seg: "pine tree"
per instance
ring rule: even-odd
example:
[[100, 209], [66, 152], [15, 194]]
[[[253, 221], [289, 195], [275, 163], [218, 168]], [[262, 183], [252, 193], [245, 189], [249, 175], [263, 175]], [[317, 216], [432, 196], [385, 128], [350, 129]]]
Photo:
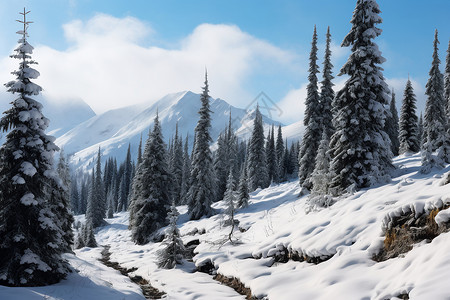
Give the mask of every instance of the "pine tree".
[[275, 148], [274, 131], [274, 127], [272, 124], [272, 129], [270, 130], [269, 131], [266, 142], [266, 155], [267, 165], [269, 180], [270, 183], [274, 182], [278, 182], [278, 177], [277, 168], [278, 164], [277, 161]]
[[439, 168], [439, 169], [444, 167], [444, 163], [441, 159], [439, 155], [437, 156], [433, 155], [432, 144], [430, 136], [431, 133], [429, 131], [428, 135], [424, 141], [425, 141], [422, 146], [421, 155], [421, 167], [420, 171], [422, 174], [426, 174], [430, 173], [433, 168]]
[[173, 195], [176, 204], [181, 204], [181, 191], [183, 171], [183, 149], [182, 138], [178, 134], [178, 124], [177, 122], [175, 136], [173, 142], [173, 146], [172, 155], [170, 159], [170, 173], [172, 174], [173, 188]]
[[315, 168], [311, 176], [312, 186], [313, 184], [311, 201], [313, 202], [313, 205], [318, 206], [325, 207], [330, 205], [329, 189], [329, 185], [333, 175], [330, 171], [330, 166], [331, 158], [329, 150], [329, 142], [327, 132], [323, 131], [321, 143], [320, 143], [316, 159]]
[[188, 149], [189, 142], [188, 141], [188, 136], [187, 134], [185, 141], [183, 153], [183, 167], [182, 182], [180, 194], [181, 199], [180, 200], [181, 204], [187, 204], [187, 200], [186, 197], [189, 190], [190, 184], [190, 183], [191, 161]]
[[88, 199], [88, 203], [86, 213], [86, 219], [92, 224], [93, 228], [99, 227], [105, 224], [104, 218], [106, 214], [106, 202], [103, 182], [102, 178], [101, 157], [101, 151], [99, 147], [95, 171], [93, 169], [91, 184]]
[[445, 130], [446, 132], [447, 119], [445, 113], [446, 104], [444, 100], [444, 87], [443, 76], [439, 69], [440, 60], [438, 56], [438, 33], [436, 29], [433, 46], [434, 50], [433, 53], [432, 65], [429, 74], [429, 79], [426, 85], [426, 92], [427, 98], [424, 119], [424, 135], [431, 146], [432, 151], [436, 151], [440, 147], [444, 146], [445, 136], [446, 138]]
[[226, 183], [229, 167], [228, 168], [229, 163], [228, 158], [228, 153], [226, 137], [226, 129], [224, 132], [220, 133], [217, 142], [217, 149], [214, 154], [214, 168], [217, 179], [217, 201], [222, 200], [226, 189]]
[[320, 141], [321, 131], [320, 100], [318, 89], [318, 84], [317, 73], [319, 73], [319, 68], [317, 64], [317, 35], [316, 28], [315, 26], [313, 35], [312, 44], [309, 60], [309, 74], [308, 78], [309, 82], [307, 88], [307, 97], [305, 103], [306, 107], [304, 120], [305, 130], [299, 155], [299, 177], [300, 185], [307, 188], [311, 188], [311, 184], [309, 178], [314, 169], [315, 159]]
[[223, 201], [224, 200], [226, 207], [224, 214], [228, 216], [228, 220], [226, 220], [226, 224], [234, 226], [234, 214], [236, 209], [235, 205], [236, 199], [236, 186], [232, 168], [231, 170], [230, 168], [229, 174], [227, 179], [226, 190]]
[[53, 169], [53, 153], [59, 149], [53, 142], [54, 138], [45, 134], [49, 121], [42, 113], [42, 105], [31, 97], [39, 94], [42, 88], [31, 81], [41, 74], [30, 66], [35, 63], [31, 58], [33, 47], [27, 42], [29, 22], [25, 20], [28, 13], [23, 9], [23, 30], [16, 32], [21, 35], [18, 46], [11, 57], [20, 60], [19, 70], [12, 72], [17, 78], [5, 85], [10, 93], [17, 94], [17, 98], [11, 103], [12, 107], [6, 111], [0, 121], [0, 130], [7, 133], [5, 142], [0, 148], [0, 284], [10, 286], [36, 286], [53, 284], [65, 277], [69, 269], [68, 264], [61, 256], [62, 248], [64, 241], [62, 230], [52, 208], [57, 204], [66, 204], [50, 202], [49, 196], [53, 193], [52, 187], [59, 187], [59, 180]]
[[[323, 79], [321, 83], [320, 100], [320, 114], [321, 118], [319, 119], [321, 123], [320, 126], [321, 130], [326, 132], [327, 138], [329, 140], [334, 132], [333, 119], [333, 115], [332, 106], [335, 95], [333, 88], [334, 84], [331, 82], [334, 78], [332, 74], [333, 65], [331, 62], [331, 40], [330, 27], [328, 27], [326, 37], [326, 46], [324, 59], [323, 66]], [[322, 132], [320, 134], [322, 137]]]
[[422, 114], [421, 112], [419, 119], [417, 127], [418, 127], [418, 137], [420, 146], [421, 148], [424, 142], [424, 135], [423, 118]]
[[444, 81], [444, 97], [447, 104], [446, 105], [447, 110], [446, 111], [446, 115], [449, 116], [450, 114], [450, 39], [449, 42], [447, 52], [446, 61]]
[[141, 245], [149, 242], [156, 231], [166, 225], [167, 211], [172, 200], [171, 189], [172, 179], [167, 162], [167, 154], [165, 145], [159, 120], [157, 115], [154, 121], [154, 126], [145, 146], [142, 163], [139, 166], [133, 181], [130, 212], [130, 228], [132, 232], [132, 238], [134, 242]]
[[70, 206], [74, 214], [82, 214], [81, 207], [80, 197], [78, 189], [78, 184], [75, 176], [71, 179], [70, 198]]
[[385, 122], [385, 131], [388, 135], [390, 139], [390, 143], [391, 151], [394, 156], [397, 156], [399, 152], [399, 126], [398, 113], [396, 108], [395, 93], [393, 89], [392, 92], [392, 96], [389, 109], [387, 112], [387, 114]]
[[93, 224], [90, 222], [89, 222], [85, 225], [84, 230], [84, 243], [86, 247], [94, 248], [97, 247], [97, 244], [94, 233]]
[[330, 149], [332, 155], [331, 170], [335, 175], [330, 185], [339, 193], [343, 193], [346, 188], [352, 186], [359, 188], [370, 186], [378, 182], [389, 180], [389, 175], [393, 168], [389, 137], [384, 130], [385, 110], [384, 105], [388, 104], [388, 89], [382, 74], [382, 69], [379, 65], [385, 61], [376, 45], [372, 40], [381, 34], [381, 30], [375, 26], [383, 21], [379, 16], [380, 10], [375, 0], [358, 0], [351, 20], [352, 28], [342, 43], [343, 47], [352, 46], [352, 52], [348, 60], [339, 73], [346, 74], [350, 77], [346, 82], [344, 87], [337, 93], [334, 103], [335, 114], [333, 123], [336, 130], [330, 141]]
[[187, 196], [188, 208], [188, 212], [192, 220], [200, 219], [203, 216], [211, 216], [214, 211], [211, 206], [212, 202], [216, 197], [215, 192], [217, 188], [212, 159], [212, 154], [209, 145], [212, 141], [209, 131], [211, 127], [211, 113], [209, 101], [209, 94], [207, 74], [205, 76], [205, 85], [200, 99], [202, 103], [199, 113], [200, 117], [195, 130], [195, 141], [194, 145], [191, 169], [191, 185]]
[[399, 153], [402, 154], [410, 152], [414, 153], [419, 151], [420, 149], [418, 122], [418, 119], [416, 113], [416, 97], [410, 80], [408, 78], [404, 92], [401, 111], [399, 127], [399, 143], [400, 141]]
[[276, 143], [275, 147], [277, 166], [278, 183], [283, 181], [286, 180], [287, 171], [286, 170], [284, 162], [285, 158], [285, 149], [282, 134], [281, 124], [280, 126], [279, 124], [278, 129]]
[[[138, 167], [139, 165], [142, 161], [142, 133], [141, 133], [139, 146], [138, 147], [137, 165]], [[177, 126], [178, 128], [178, 123]]]
[[262, 120], [262, 116], [259, 110], [259, 106], [256, 107], [254, 123], [252, 134], [248, 148], [248, 160], [247, 167], [248, 183], [249, 191], [253, 191], [259, 188], [266, 188], [269, 184], [268, 170], [266, 164], [266, 154], [264, 146], [264, 132]]
[[164, 248], [158, 252], [158, 266], [161, 268], [170, 269], [174, 268], [178, 264], [182, 264], [183, 257], [186, 251], [183, 243], [181, 239], [179, 231], [176, 224], [178, 219], [179, 214], [176, 208], [175, 203], [172, 203], [171, 209], [168, 215], [169, 223], [168, 228], [165, 233], [165, 237], [162, 244]]
[[238, 186], [237, 195], [237, 208], [244, 208], [248, 207], [248, 201], [250, 197], [249, 194], [247, 179], [247, 169], [244, 164], [241, 169], [241, 173]]

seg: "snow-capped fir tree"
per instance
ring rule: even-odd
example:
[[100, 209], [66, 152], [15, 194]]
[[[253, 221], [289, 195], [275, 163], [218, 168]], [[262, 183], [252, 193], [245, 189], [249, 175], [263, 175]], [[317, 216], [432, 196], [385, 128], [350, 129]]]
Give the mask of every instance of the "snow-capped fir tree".
[[173, 140], [173, 147], [172, 154], [170, 158], [170, 172], [172, 176], [172, 181], [173, 195], [176, 204], [180, 204], [182, 195], [181, 196], [181, 191], [183, 171], [183, 148], [182, 139], [178, 133], [178, 124], [177, 122], [175, 136]]
[[70, 207], [74, 214], [81, 214], [84, 212], [81, 212], [81, 206], [77, 180], [75, 176], [73, 176], [71, 180], [70, 197]]
[[447, 104], [446, 106], [447, 110], [446, 112], [448, 117], [450, 114], [450, 41], [449, 39], [448, 50], [447, 48], [446, 64], [444, 74], [444, 97], [446, 102], [447, 100]]
[[128, 208], [128, 200], [133, 174], [133, 167], [131, 159], [131, 152], [130, 145], [129, 143], [126, 158], [123, 164], [123, 171], [121, 179], [125, 182], [121, 183], [119, 188], [123, 190], [121, 194], [119, 194], [118, 201], [119, 201], [118, 206], [118, 211], [126, 211]]
[[422, 174], [426, 174], [430, 173], [433, 168], [438, 168], [440, 169], [444, 167], [444, 162], [438, 154], [438, 156], [434, 155], [433, 156], [432, 144], [430, 136], [431, 133], [429, 132], [422, 145], [421, 154], [421, 167], [420, 171]]
[[186, 198], [189, 188], [190, 184], [190, 180], [191, 162], [189, 153], [188, 148], [189, 143], [188, 140], [188, 136], [187, 134], [185, 141], [183, 153], [183, 168], [182, 181], [181, 190], [180, 192], [181, 198], [180, 200], [181, 204], [187, 204]]
[[199, 113], [200, 117], [195, 129], [195, 140], [192, 159], [190, 180], [191, 184], [187, 197], [188, 210], [191, 220], [195, 220], [199, 219], [203, 216], [211, 216], [214, 212], [211, 205], [216, 196], [215, 193], [217, 188], [216, 177], [214, 173], [212, 154], [209, 146], [212, 141], [209, 131], [211, 127], [211, 113], [209, 99], [209, 93], [207, 75], [205, 73], [205, 85], [200, 99], [202, 103]]
[[314, 30], [310, 55], [309, 60], [309, 70], [307, 90], [307, 97], [305, 101], [306, 106], [304, 119], [305, 131], [303, 137], [299, 155], [299, 177], [300, 185], [306, 188], [311, 188], [311, 184], [309, 178], [314, 169], [315, 159], [320, 141], [321, 133], [320, 99], [318, 89], [318, 84], [317, 73], [319, 73], [319, 67], [317, 64], [317, 37], [316, 26]]
[[74, 246], [75, 249], [79, 249], [85, 247], [84, 236], [84, 225], [85, 227], [84, 223], [79, 230], [78, 229], [75, 241]]
[[226, 189], [226, 184], [229, 168], [227, 143], [226, 136], [227, 136], [226, 131], [220, 133], [217, 142], [217, 149], [214, 153], [214, 168], [217, 180], [217, 191], [216, 195], [217, 197], [216, 201], [222, 200]]
[[291, 160], [289, 151], [288, 146], [287, 140], [286, 138], [285, 144], [285, 148], [283, 158], [283, 169], [285, 173], [284, 181], [285, 180], [287, 180], [288, 176], [292, 174], [293, 169], [291, 165]]
[[295, 142], [297, 143], [292, 143], [290, 149], [289, 153], [290, 165], [290, 169], [289, 174], [291, 174], [295, 176], [298, 176], [299, 162], [298, 158], [299, 154], [299, 142]]
[[390, 104], [389, 110], [387, 110], [387, 114], [385, 122], [385, 130], [388, 135], [390, 139], [390, 143], [391, 151], [394, 156], [397, 156], [399, 151], [399, 124], [398, 113], [396, 108], [396, 104], [395, 93], [393, 89], [391, 94], [392, 96]]
[[351, 21], [352, 27], [342, 43], [343, 47], [352, 46], [350, 57], [341, 70], [339, 74], [346, 74], [350, 77], [346, 82], [343, 88], [338, 92], [334, 101], [334, 122], [336, 133], [331, 137], [330, 148], [332, 159], [330, 166], [331, 171], [335, 174], [330, 186], [338, 193], [344, 192], [346, 188], [353, 186], [357, 188], [370, 186], [378, 182], [390, 180], [390, 173], [393, 169], [389, 137], [384, 130], [385, 112], [385, 105], [389, 104], [388, 88], [385, 82], [380, 65], [385, 61], [373, 40], [383, 31], [375, 26], [383, 21], [379, 16], [380, 10], [375, 0], [358, 0]]
[[[331, 62], [331, 40], [330, 27], [327, 28], [325, 54], [323, 64], [323, 80], [321, 81], [320, 100], [320, 126], [321, 130], [326, 132], [328, 141], [334, 132], [333, 120], [333, 116], [332, 105], [335, 95], [333, 88], [334, 85], [332, 81], [334, 78], [332, 74], [333, 65]], [[321, 131], [320, 136], [323, 136]]]
[[276, 142], [275, 149], [277, 165], [277, 168], [278, 182], [284, 181], [286, 178], [286, 171], [284, 163], [285, 153], [285, 149], [282, 134], [281, 124], [280, 126], [279, 124], [278, 129]]
[[236, 203], [236, 186], [232, 168], [231, 170], [230, 168], [227, 180], [227, 181], [225, 194], [223, 199], [225, 203], [226, 207], [224, 212], [228, 219], [224, 221], [226, 225], [234, 225], [234, 216], [236, 208], [235, 201]]
[[416, 97], [410, 80], [408, 78], [404, 92], [401, 110], [399, 126], [399, 143], [400, 141], [399, 152], [400, 154], [409, 153], [414, 153], [419, 151], [420, 147], [418, 127], [418, 118], [416, 114]]
[[269, 131], [266, 142], [266, 155], [267, 165], [269, 180], [270, 183], [274, 182], [278, 182], [278, 164], [276, 154], [275, 144], [274, 133], [274, 127], [272, 124], [272, 129], [270, 130]]
[[331, 158], [329, 150], [329, 142], [327, 132], [324, 130], [322, 134], [322, 139], [319, 146], [318, 153], [316, 158], [314, 171], [311, 175], [312, 189], [312, 194], [310, 200], [314, 206], [326, 207], [331, 204], [331, 199], [329, 191], [329, 185], [333, 175], [330, 171], [330, 166]]
[[33, 48], [27, 41], [28, 35], [27, 31], [29, 22], [25, 21], [27, 13], [24, 8], [23, 14], [23, 30], [16, 32], [21, 35], [18, 46], [11, 57], [19, 60], [19, 69], [13, 73], [17, 79], [6, 84], [7, 91], [17, 96], [9, 110], [5, 111], [3, 116], [0, 120], [0, 130], [7, 133], [5, 142], [0, 149], [0, 285], [15, 286], [36, 286], [53, 284], [65, 277], [69, 269], [68, 264], [61, 256], [61, 246], [63, 242], [63, 233], [51, 208], [54, 203], [50, 203], [48, 190], [43, 187], [58, 186], [58, 178], [53, 169], [53, 153], [59, 149], [54, 143], [54, 138], [45, 134], [49, 121], [42, 113], [42, 105], [31, 97], [39, 94], [42, 88], [31, 81], [39, 76], [39, 72], [30, 66], [35, 63], [31, 58]]
[[421, 148], [424, 141], [424, 134], [423, 121], [423, 117], [422, 112], [421, 112], [418, 123], [417, 128], [418, 126], [418, 137], [420, 146]]
[[424, 118], [424, 135], [427, 139], [427, 142], [431, 143], [431, 147], [432, 151], [436, 151], [439, 148], [444, 145], [446, 133], [447, 118], [445, 114], [446, 106], [447, 104], [444, 99], [444, 85], [443, 76], [439, 69], [440, 60], [438, 56], [438, 33], [436, 29], [433, 47], [434, 49], [432, 59], [432, 65], [428, 75], [430, 76], [426, 85], [426, 89], [425, 93], [427, 96]]
[[94, 248], [97, 247], [97, 243], [95, 238], [93, 226], [91, 222], [88, 222], [84, 227], [84, 243], [86, 247]]
[[128, 198], [127, 193], [128, 188], [127, 187], [127, 174], [124, 172], [123, 171], [120, 181], [118, 190], [118, 194], [117, 203], [118, 201], [116, 212], [125, 211], [125, 204]]
[[[139, 166], [139, 165], [142, 161], [142, 133], [141, 133], [139, 146], [138, 147], [137, 163], [137, 166]], [[177, 126], [178, 128], [178, 123]]]
[[248, 201], [250, 197], [249, 194], [247, 179], [247, 169], [244, 164], [241, 169], [241, 173], [237, 190], [237, 205], [236, 203], [237, 208], [243, 208], [248, 207]]
[[133, 181], [132, 193], [130, 203], [130, 228], [132, 232], [132, 238], [134, 242], [141, 245], [149, 242], [156, 231], [166, 225], [167, 212], [172, 201], [172, 197], [171, 190], [172, 180], [169, 168], [167, 164], [167, 154], [158, 115], [155, 117], [153, 129], [146, 143], [141, 164], [139, 166]]
[[58, 180], [50, 182], [46, 188], [51, 206], [52, 211], [55, 215], [56, 221], [62, 230], [63, 241], [60, 246], [62, 252], [71, 252], [74, 241], [74, 235], [72, 229], [72, 223], [74, 222], [74, 218], [69, 209], [70, 203], [70, 180], [69, 167], [65, 158], [63, 150], [61, 151], [59, 161], [57, 167]]
[[108, 190], [106, 194], [106, 201], [107, 205], [106, 216], [108, 218], [113, 218], [114, 208], [115, 208], [114, 197], [114, 188], [112, 185]]
[[266, 163], [266, 154], [264, 146], [264, 131], [263, 127], [262, 116], [259, 110], [259, 106], [257, 105], [253, 127], [252, 134], [248, 147], [247, 173], [248, 179], [248, 185], [249, 191], [253, 191], [259, 188], [266, 188], [269, 184], [268, 170]]
[[93, 170], [92, 179], [90, 188], [89, 192], [87, 208], [86, 213], [86, 217], [87, 223], [92, 223], [93, 228], [101, 226], [105, 224], [104, 218], [106, 214], [106, 202], [102, 177], [101, 158], [101, 153], [99, 148], [95, 170]]
[[172, 203], [168, 216], [169, 224], [168, 228], [165, 232], [165, 237], [162, 243], [164, 248], [158, 251], [158, 267], [168, 269], [174, 268], [177, 264], [181, 264], [184, 257], [186, 251], [182, 240], [181, 239], [179, 230], [176, 225], [178, 218], [179, 214], [175, 205], [175, 203]]

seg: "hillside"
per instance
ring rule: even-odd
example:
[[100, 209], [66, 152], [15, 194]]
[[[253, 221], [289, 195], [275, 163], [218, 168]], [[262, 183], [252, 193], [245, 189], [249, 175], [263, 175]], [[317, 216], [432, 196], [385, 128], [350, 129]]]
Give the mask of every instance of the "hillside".
[[[196, 272], [198, 268], [229, 277], [236, 277], [258, 298], [282, 300], [286, 299], [395, 299], [409, 295], [410, 299], [449, 299], [447, 286], [450, 276], [450, 241], [447, 233], [440, 234], [430, 242], [426, 240], [414, 244], [411, 251], [380, 262], [374, 261], [373, 256], [386, 246], [384, 229], [394, 225], [399, 216], [428, 217], [428, 213], [434, 210], [433, 218], [444, 228], [449, 216], [449, 209], [442, 209], [449, 201], [450, 185], [441, 185], [445, 173], [449, 171], [449, 167], [424, 175], [418, 173], [421, 157], [417, 154], [409, 157], [400, 156], [394, 160], [398, 170], [390, 183], [344, 196], [329, 208], [311, 209], [308, 204], [308, 196], [298, 197], [299, 189], [296, 181], [276, 185], [252, 193], [249, 207], [241, 210], [236, 214], [241, 231], [234, 234], [235, 245], [226, 240], [230, 227], [223, 226], [222, 202], [215, 203], [218, 215], [196, 221], [188, 221], [185, 205], [178, 208], [181, 213], [178, 224], [185, 244], [196, 245], [194, 260], [172, 270], [157, 269], [155, 262], [160, 243], [137, 246], [131, 241], [128, 229], [128, 213], [117, 214], [113, 219], [108, 219], [109, 225], [100, 228], [96, 234], [97, 242], [102, 246], [110, 245], [111, 259], [127, 269], [137, 268], [132, 274], [148, 279], [154, 287], [166, 293], [169, 299], [245, 299], [232, 289], [222, 285], [209, 274]], [[120, 299], [126, 294], [127, 299], [138, 299], [136, 290], [127, 278], [123, 277], [123, 285], [117, 285], [116, 271], [107, 271], [94, 260], [100, 257], [100, 249], [84, 248], [76, 251], [77, 257], [69, 256], [71, 265], [82, 271], [57, 285], [44, 288], [20, 288], [21, 293], [14, 295], [29, 295], [28, 299], [40, 299], [44, 295], [56, 298], [64, 291], [68, 295], [83, 295], [83, 299], [94, 299], [94, 293], [98, 293], [98, 299], [103, 299], [106, 290], [110, 289], [109, 300]], [[1, 295], [13, 295], [11, 288], [1, 287]], [[79, 290], [80, 283], [90, 282], [87, 289]], [[81, 269], [81, 260], [87, 260], [89, 264]], [[77, 220], [83, 220], [84, 216], [78, 216]]]

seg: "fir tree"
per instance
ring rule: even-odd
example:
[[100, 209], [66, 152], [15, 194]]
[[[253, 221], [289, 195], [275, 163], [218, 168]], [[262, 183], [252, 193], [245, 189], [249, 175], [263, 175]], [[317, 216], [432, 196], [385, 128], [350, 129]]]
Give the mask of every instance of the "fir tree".
[[278, 129], [276, 143], [275, 147], [277, 166], [278, 183], [283, 181], [286, 180], [287, 170], [286, 172], [286, 167], [284, 162], [285, 158], [285, 149], [282, 134], [281, 124], [280, 126], [279, 124]]
[[399, 152], [399, 126], [398, 113], [396, 108], [395, 93], [393, 89], [392, 92], [392, 96], [389, 109], [387, 112], [387, 116], [385, 122], [385, 131], [388, 135], [390, 139], [390, 143], [391, 151], [394, 156], [397, 156]]
[[212, 155], [209, 145], [212, 141], [209, 131], [211, 127], [211, 113], [209, 101], [209, 93], [207, 75], [205, 75], [205, 84], [201, 98], [202, 105], [199, 111], [200, 118], [195, 129], [195, 141], [194, 145], [191, 169], [191, 183], [187, 198], [189, 215], [192, 220], [200, 219], [203, 216], [211, 216], [214, 212], [211, 206], [212, 202], [215, 198], [216, 184], [216, 179], [213, 166]]
[[252, 134], [248, 148], [248, 160], [247, 167], [248, 183], [249, 191], [253, 191], [259, 188], [265, 188], [269, 185], [269, 181], [268, 172], [266, 164], [266, 154], [264, 146], [264, 132], [262, 120], [262, 116], [259, 110], [259, 106], [256, 107], [254, 123]]
[[319, 73], [319, 68], [317, 64], [317, 35], [316, 28], [315, 26], [313, 35], [312, 44], [309, 60], [309, 74], [308, 78], [309, 82], [307, 88], [307, 97], [305, 103], [306, 107], [304, 120], [305, 130], [299, 155], [299, 180], [301, 185], [307, 188], [311, 188], [311, 184], [309, 178], [314, 169], [315, 159], [320, 140], [321, 132], [320, 99], [318, 89], [318, 84], [317, 73]]
[[420, 147], [422, 147], [424, 140], [424, 135], [423, 118], [422, 113], [421, 113], [419, 118], [418, 125], [418, 136]]
[[446, 115], [449, 116], [450, 114], [450, 39], [449, 41], [448, 48], [447, 50], [446, 63], [444, 75], [444, 97], [447, 104], [446, 105], [447, 110], [446, 111]]
[[236, 208], [235, 209], [236, 195], [236, 186], [232, 169], [230, 169], [229, 174], [227, 179], [226, 190], [224, 197], [224, 201], [226, 206], [225, 213], [228, 216], [228, 220], [226, 220], [226, 224], [234, 226], [234, 215]]
[[180, 200], [181, 204], [187, 204], [186, 197], [189, 190], [190, 182], [191, 162], [189, 153], [188, 148], [188, 136], [187, 134], [185, 141], [183, 153], [183, 167], [182, 182], [180, 194], [181, 199]]
[[250, 197], [249, 194], [247, 179], [247, 168], [244, 166], [242, 166], [241, 171], [241, 173], [238, 186], [237, 195], [237, 208], [243, 208], [248, 207], [248, 201]]
[[331, 197], [329, 195], [329, 185], [333, 175], [330, 171], [330, 166], [331, 158], [329, 150], [329, 142], [327, 132], [323, 130], [322, 139], [318, 151], [315, 164], [315, 168], [311, 176], [311, 181], [313, 186], [312, 191], [312, 196], [310, 200], [314, 206], [320, 206], [322, 207], [331, 205], [330, 201]]
[[91, 222], [89, 222], [85, 225], [84, 230], [84, 243], [86, 247], [94, 248], [97, 247], [97, 243], [95, 238], [93, 226]]
[[53, 210], [54, 205], [63, 205], [67, 203], [55, 203], [48, 198], [53, 194], [53, 188], [60, 186], [56, 174], [53, 169], [53, 153], [59, 149], [53, 142], [54, 138], [45, 134], [49, 121], [42, 113], [42, 105], [31, 97], [39, 94], [42, 88], [31, 81], [41, 74], [30, 66], [35, 63], [31, 58], [33, 47], [27, 42], [29, 22], [25, 20], [28, 13], [23, 9], [23, 30], [16, 32], [21, 35], [18, 46], [11, 57], [20, 60], [19, 70], [13, 72], [17, 79], [6, 84], [7, 91], [13, 94], [17, 94], [17, 98], [11, 103], [12, 107], [6, 111], [0, 121], [0, 130], [7, 133], [5, 142], [0, 148], [0, 284], [10, 286], [36, 286], [52, 284], [65, 277], [69, 269], [68, 264], [61, 256], [64, 245], [64, 233]]
[[216, 143], [218, 147], [214, 154], [214, 168], [217, 179], [217, 200], [222, 200], [226, 189], [226, 182], [229, 168], [228, 167], [229, 164], [227, 155], [228, 153], [226, 137], [226, 131], [221, 133], [220, 133]]
[[78, 184], [75, 176], [71, 179], [70, 198], [70, 206], [74, 214], [82, 214], [81, 207], [80, 197], [78, 189]]
[[[330, 27], [328, 27], [326, 37], [326, 44], [324, 60], [323, 65], [323, 79], [321, 83], [320, 100], [320, 114], [321, 118], [319, 119], [321, 123], [320, 126], [321, 130], [326, 132], [327, 138], [329, 140], [334, 132], [333, 119], [333, 115], [332, 106], [335, 95], [333, 88], [334, 84], [332, 82], [333, 78], [332, 72], [333, 66], [331, 62], [331, 40]], [[322, 132], [320, 134], [322, 137]]]
[[164, 248], [158, 252], [158, 266], [161, 268], [170, 269], [174, 268], [178, 264], [182, 264], [183, 257], [186, 251], [183, 243], [181, 239], [179, 231], [176, 224], [178, 219], [179, 214], [176, 208], [175, 203], [172, 203], [171, 209], [168, 215], [169, 223], [168, 228], [165, 233], [165, 237], [162, 243]]
[[399, 143], [400, 141], [399, 153], [402, 154], [410, 152], [414, 153], [420, 151], [420, 145], [419, 138], [420, 138], [418, 126], [418, 119], [416, 113], [416, 97], [410, 80], [408, 78], [404, 92], [401, 110], [399, 128]]
[[183, 172], [183, 148], [182, 139], [178, 133], [178, 124], [177, 122], [175, 136], [173, 142], [173, 146], [172, 155], [170, 159], [170, 173], [172, 174], [173, 188], [173, 196], [176, 204], [181, 204], [181, 191]]
[[142, 161], [134, 178], [131, 198], [130, 217], [130, 228], [132, 232], [132, 238], [134, 242], [141, 245], [149, 242], [156, 231], [166, 225], [167, 211], [172, 200], [171, 189], [172, 180], [167, 161], [167, 153], [158, 116], [155, 117], [153, 130], [146, 143]]
[[266, 142], [266, 152], [267, 168], [268, 172], [269, 180], [270, 183], [274, 182], [278, 182], [278, 172], [277, 168], [278, 164], [277, 161], [275, 148], [274, 131], [274, 127], [272, 124], [272, 129], [270, 130], [269, 131]]
[[[138, 147], [137, 165], [138, 167], [139, 165], [142, 161], [142, 133], [141, 133], [139, 146]], [[178, 128], [178, 123], [177, 126]]]
[[432, 65], [429, 74], [429, 79], [426, 85], [426, 92], [427, 98], [424, 119], [424, 135], [431, 146], [433, 152], [444, 145], [446, 134], [445, 135], [447, 120], [445, 113], [446, 104], [444, 100], [444, 87], [443, 76], [439, 69], [440, 60], [438, 56], [438, 33], [436, 29], [433, 47], [434, 49], [433, 54]]
[[332, 155], [331, 170], [335, 175], [330, 185], [340, 194], [348, 187], [353, 186], [357, 188], [367, 187], [382, 181], [387, 181], [393, 168], [389, 137], [384, 130], [385, 112], [384, 105], [388, 104], [388, 89], [382, 74], [382, 69], [379, 65], [385, 61], [376, 45], [372, 40], [381, 34], [381, 30], [375, 26], [383, 21], [379, 16], [380, 10], [375, 0], [358, 0], [351, 20], [352, 28], [342, 43], [343, 47], [352, 46], [352, 52], [348, 60], [341, 70], [340, 74], [347, 74], [350, 78], [346, 81], [345, 86], [337, 93], [334, 103], [335, 114], [333, 123], [336, 130], [330, 141], [330, 149]]
[[93, 169], [92, 180], [88, 200], [88, 204], [86, 212], [86, 219], [91, 223], [94, 228], [101, 226], [105, 224], [104, 218], [106, 214], [106, 202], [103, 182], [102, 178], [101, 157], [101, 152], [99, 147], [95, 171]]

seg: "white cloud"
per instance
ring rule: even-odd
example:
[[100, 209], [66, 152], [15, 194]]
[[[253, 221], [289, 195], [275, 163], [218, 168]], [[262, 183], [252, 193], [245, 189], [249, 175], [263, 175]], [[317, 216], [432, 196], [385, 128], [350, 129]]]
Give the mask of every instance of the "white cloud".
[[[261, 68], [276, 65], [278, 69], [288, 68], [295, 57], [292, 53], [283, 50], [241, 31], [237, 26], [204, 24], [200, 25], [188, 36], [181, 40], [176, 48], [170, 49], [152, 46], [148, 47], [141, 46], [153, 32], [150, 26], [133, 17], [117, 18], [108, 15], [100, 14], [85, 22], [77, 20], [64, 25], [65, 36], [70, 45], [68, 49], [59, 51], [46, 46], [37, 46], [33, 57], [39, 62], [37, 69], [43, 74], [36, 82], [44, 87], [44, 94], [49, 100], [63, 101], [81, 97], [98, 113], [110, 109], [147, 101], [155, 101], [168, 93], [186, 90], [201, 91], [205, 67], [208, 68], [212, 96], [224, 98], [233, 105], [244, 106], [247, 100], [253, 98], [245, 87], [245, 82]], [[4, 60], [1, 67], [6, 67]]]

